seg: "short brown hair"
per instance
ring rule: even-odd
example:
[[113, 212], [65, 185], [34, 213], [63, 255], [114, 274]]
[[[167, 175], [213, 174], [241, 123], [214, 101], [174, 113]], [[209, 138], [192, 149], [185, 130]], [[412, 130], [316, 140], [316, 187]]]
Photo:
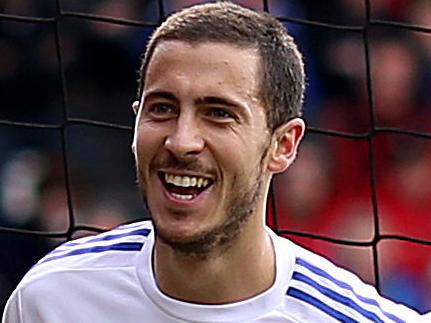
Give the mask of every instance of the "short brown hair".
[[279, 126], [294, 117], [301, 116], [305, 86], [305, 76], [302, 56], [293, 39], [288, 33], [286, 29], [278, 20], [266, 13], [254, 11], [229, 2], [218, 2], [193, 6], [173, 14], [155, 30], [149, 41], [141, 64], [138, 95], [140, 99], [145, 82], [146, 71], [157, 44], [163, 41], [174, 40], [189, 42], [217, 42], [230, 44], [241, 47], [249, 47], [256, 48], [261, 56], [262, 78], [260, 82], [260, 99], [266, 107], [267, 125], [272, 132]]

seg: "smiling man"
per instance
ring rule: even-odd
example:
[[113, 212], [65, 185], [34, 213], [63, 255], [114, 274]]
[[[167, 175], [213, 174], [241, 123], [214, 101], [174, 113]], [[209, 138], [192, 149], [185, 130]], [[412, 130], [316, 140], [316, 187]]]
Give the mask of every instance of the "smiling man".
[[277, 19], [228, 3], [217, 3], [195, 6], [173, 15], [156, 30], [149, 42], [142, 64], [138, 100], [132, 104], [136, 115], [135, 133], [132, 147], [135, 155], [139, 185], [153, 220], [119, 227], [109, 232], [66, 243], [43, 258], [25, 277], [9, 300], [4, 317], [4, 323], [114, 322], [417, 322], [420, 316], [411, 309], [381, 297], [372, 286], [367, 285], [354, 275], [283, 238], [276, 236], [265, 224], [266, 199], [272, 175], [286, 170], [294, 160], [305, 128], [301, 115], [305, 79], [301, 55], [292, 39]]

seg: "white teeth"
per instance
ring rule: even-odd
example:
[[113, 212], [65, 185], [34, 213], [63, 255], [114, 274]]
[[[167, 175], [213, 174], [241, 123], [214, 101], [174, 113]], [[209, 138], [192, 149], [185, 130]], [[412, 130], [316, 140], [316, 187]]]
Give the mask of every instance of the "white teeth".
[[182, 179], [182, 184], [181, 186], [185, 187], [189, 187], [191, 182], [191, 181], [190, 177], [186, 176], [185, 175]]
[[170, 184], [181, 187], [195, 187], [197, 186], [198, 188], [205, 187], [209, 185], [209, 180], [201, 177], [185, 176], [173, 175], [166, 173], [164, 173], [165, 181]]
[[170, 194], [177, 199], [184, 200], [191, 200], [193, 197], [193, 195], [188, 195], [190, 194], [185, 195], [173, 193]]
[[197, 182], [197, 186], [198, 188], [202, 187], [203, 182], [203, 178], [199, 178]]

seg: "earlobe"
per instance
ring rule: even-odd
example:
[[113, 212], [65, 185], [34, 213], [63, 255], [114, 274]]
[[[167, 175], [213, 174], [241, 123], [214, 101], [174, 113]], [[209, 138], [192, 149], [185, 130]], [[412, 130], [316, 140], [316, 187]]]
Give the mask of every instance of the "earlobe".
[[137, 115], [139, 108], [140, 102], [136, 100], [136, 101], [133, 102], [132, 106], [133, 112], [134, 110], [135, 115]]
[[274, 133], [273, 138], [273, 142], [271, 148], [270, 158], [268, 162], [268, 169], [274, 173], [280, 173], [286, 170], [293, 162], [295, 160], [299, 144], [305, 132], [305, 124], [302, 118], [295, 118], [277, 128]]

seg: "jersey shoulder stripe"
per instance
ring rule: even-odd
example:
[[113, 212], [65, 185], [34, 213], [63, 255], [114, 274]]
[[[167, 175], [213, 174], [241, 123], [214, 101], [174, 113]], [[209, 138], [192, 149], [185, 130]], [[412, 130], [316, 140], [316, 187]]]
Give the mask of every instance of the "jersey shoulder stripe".
[[323, 312], [337, 320], [342, 316], [342, 321], [359, 322], [365, 319], [374, 322], [393, 322], [400, 323], [406, 321], [383, 307], [381, 303], [390, 302], [381, 297], [373, 287], [363, 282], [355, 275], [339, 267], [322, 257], [312, 254], [308, 251], [304, 252], [301, 250], [295, 261], [294, 271], [292, 277], [292, 283], [287, 292], [288, 295], [317, 308]]
[[120, 238], [126, 237], [130, 237], [135, 235], [140, 236], [147, 237], [152, 230], [145, 228], [143, 229], [139, 229], [127, 232], [118, 232], [119, 230], [110, 231], [105, 234], [100, 234], [96, 236], [85, 241], [75, 241], [68, 242], [62, 245], [51, 252], [51, 254], [60, 252], [70, 247], [79, 246], [90, 243], [95, 242], [107, 241], [116, 240]]
[[97, 246], [86, 248], [75, 249], [67, 252], [60, 255], [55, 255], [46, 257], [39, 262], [44, 263], [50, 261], [76, 255], [80, 255], [88, 253], [96, 253], [108, 251], [138, 251], [143, 247], [143, 243], [124, 242], [120, 243], [112, 244], [109, 245]]
[[[297, 258], [296, 263], [298, 266], [302, 266], [306, 268], [311, 272], [332, 282], [337, 286], [349, 292], [360, 302], [374, 306], [385, 316], [395, 322], [405, 322], [396, 316], [383, 310], [380, 305], [375, 299], [363, 296], [356, 293], [351, 285], [334, 277], [325, 271], [310, 263], [301, 258]], [[331, 290], [319, 284], [314, 280], [299, 272], [295, 272], [294, 275], [297, 280], [300, 280], [314, 287], [322, 293], [334, 299], [339, 300], [337, 301], [353, 308], [366, 317], [377, 322], [383, 322], [383, 321], [370, 312], [363, 309], [352, 300], [337, 293], [335, 293]]]
[[320, 293], [337, 302], [353, 309], [368, 319], [378, 323], [385, 323], [382, 319], [372, 312], [368, 311], [363, 308], [350, 298], [336, 292], [327, 287], [323, 286], [312, 279], [303, 274], [299, 272], [294, 272], [292, 279], [300, 281], [312, 287]]
[[85, 237], [64, 243], [49, 253], [36, 264], [38, 265], [57, 260], [74, 256], [107, 252], [110, 251], [140, 251], [152, 229], [151, 224], [147, 221], [136, 223], [125, 225], [103, 233], [92, 236]]
[[287, 292], [287, 296], [288, 295], [297, 299], [305, 302], [313, 306], [332, 317], [341, 322], [352, 323], [359, 323], [359, 322], [329, 306], [317, 298], [312, 296], [309, 294], [294, 287], [290, 287]]

